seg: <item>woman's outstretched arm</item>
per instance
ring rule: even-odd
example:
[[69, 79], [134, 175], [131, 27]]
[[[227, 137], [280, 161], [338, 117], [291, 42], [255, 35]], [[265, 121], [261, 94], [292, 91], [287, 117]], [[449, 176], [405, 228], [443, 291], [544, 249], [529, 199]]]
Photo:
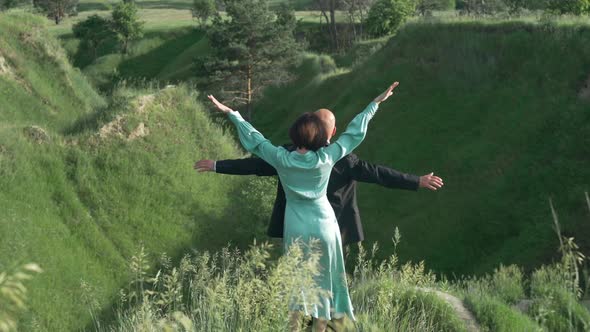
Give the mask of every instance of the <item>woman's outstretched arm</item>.
[[380, 103], [388, 99], [393, 94], [393, 90], [399, 85], [399, 82], [395, 82], [386, 90], [372, 101], [369, 105], [350, 122], [345, 132], [341, 134], [337, 141], [325, 148], [326, 153], [330, 156], [334, 163], [352, 152], [364, 139], [368, 128], [368, 124], [376, 112]]
[[239, 112], [233, 110], [220, 102], [213, 95], [208, 95], [208, 97], [213, 103], [218, 110], [228, 115], [230, 120], [233, 122], [237, 129], [242, 146], [248, 151], [257, 155], [275, 168], [279, 166], [281, 158], [280, 157], [282, 149], [275, 146], [249, 123], [243, 119]]

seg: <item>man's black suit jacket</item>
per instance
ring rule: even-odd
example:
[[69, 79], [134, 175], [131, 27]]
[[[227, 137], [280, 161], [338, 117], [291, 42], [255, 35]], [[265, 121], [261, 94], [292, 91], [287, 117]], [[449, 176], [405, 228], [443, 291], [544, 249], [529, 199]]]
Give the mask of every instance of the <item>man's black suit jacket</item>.
[[[383, 166], [371, 164], [358, 158], [355, 154], [349, 154], [335, 164], [331, 173], [327, 190], [327, 197], [334, 210], [341, 232], [343, 245], [363, 241], [364, 237], [356, 196], [356, 181], [379, 184], [385, 187], [409, 190], [417, 190], [419, 185], [419, 176], [405, 174]], [[246, 158], [234, 160], [221, 160], [216, 162], [216, 172], [225, 174], [269, 176], [277, 175], [276, 169], [260, 158]], [[286, 203], [285, 193], [279, 181], [271, 219], [268, 230], [268, 236], [282, 238], [283, 234]]]

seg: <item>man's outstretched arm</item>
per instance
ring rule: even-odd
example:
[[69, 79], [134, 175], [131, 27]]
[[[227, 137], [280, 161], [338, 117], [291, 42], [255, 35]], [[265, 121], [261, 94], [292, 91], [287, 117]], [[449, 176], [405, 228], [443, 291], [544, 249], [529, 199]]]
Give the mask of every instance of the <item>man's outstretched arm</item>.
[[277, 175], [276, 169], [260, 158], [243, 158], [245, 159], [223, 160], [216, 161], [212, 160], [201, 160], [196, 162], [193, 168], [199, 172], [214, 172], [223, 174], [240, 175], [272, 176]]
[[417, 190], [420, 188], [426, 188], [432, 190], [437, 190], [443, 186], [443, 181], [440, 177], [436, 176], [432, 173], [423, 176], [419, 176], [403, 173], [393, 169], [384, 166], [372, 164], [359, 159], [356, 155], [350, 155], [348, 159], [351, 169], [351, 174], [353, 179], [360, 182], [373, 183], [381, 185], [390, 188], [410, 190]]

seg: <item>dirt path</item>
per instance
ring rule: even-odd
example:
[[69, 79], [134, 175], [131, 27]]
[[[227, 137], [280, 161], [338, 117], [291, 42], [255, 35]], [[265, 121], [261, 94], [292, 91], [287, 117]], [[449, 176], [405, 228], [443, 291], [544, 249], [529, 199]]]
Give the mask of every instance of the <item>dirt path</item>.
[[448, 293], [432, 289], [426, 288], [418, 288], [425, 292], [429, 292], [435, 294], [449, 304], [455, 311], [460, 319], [464, 322], [468, 332], [477, 332], [481, 331], [480, 327], [472, 313], [465, 307], [462, 301], [458, 298]]

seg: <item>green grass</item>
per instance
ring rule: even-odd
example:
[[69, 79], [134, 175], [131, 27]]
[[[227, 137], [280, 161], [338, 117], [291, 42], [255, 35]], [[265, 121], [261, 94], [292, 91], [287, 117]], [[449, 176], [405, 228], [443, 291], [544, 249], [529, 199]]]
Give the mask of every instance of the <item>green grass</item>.
[[488, 294], [479, 294], [473, 293], [466, 296], [466, 302], [467, 306], [474, 314], [480, 324], [484, 327], [484, 331], [490, 331], [505, 332], [518, 331], [529, 332], [542, 331], [544, 330], [529, 317], [512, 308], [496, 298]]
[[287, 86], [269, 89], [262, 100], [254, 107], [254, 124], [277, 144], [287, 142], [287, 128], [299, 114], [326, 106], [336, 113], [338, 130], [342, 132], [349, 120], [394, 80], [402, 82], [395, 96], [381, 107], [370, 127], [366, 140], [356, 152], [363, 159], [420, 175], [433, 171], [445, 180], [445, 187], [437, 193], [422, 190], [417, 193], [387, 190], [373, 185], [359, 185], [359, 203], [367, 240], [388, 243], [397, 225], [408, 240], [400, 248], [400, 259], [425, 260], [428, 266], [442, 273], [458, 275], [491, 271], [499, 262], [520, 264], [526, 271], [554, 257], [557, 240], [552, 233], [548, 198], [553, 196], [566, 234], [574, 236], [586, 254], [590, 249], [588, 238], [580, 235], [590, 232], [583, 195], [589, 184], [590, 170], [586, 166], [590, 152], [590, 103], [577, 97], [590, 73], [590, 30], [587, 25], [562, 26], [511, 22], [470, 22], [408, 24], [379, 51], [351, 70], [305, 76]]
[[[138, 0], [136, 2], [140, 8], [151, 9], [181, 9], [190, 10], [193, 4], [193, 0], [175, 0], [171, 1], [153, 0]], [[81, 0], [78, 6], [78, 11], [82, 12], [98, 10], [109, 10], [118, 1], [112, 0], [105, 0], [101, 1], [93, 0]], [[312, 0], [297, 0], [293, 1], [287, 0], [267, 0], [268, 4], [273, 8], [279, 7], [280, 5], [289, 3], [297, 10], [301, 10], [307, 8], [312, 5]]]
[[[376, 246], [369, 257], [363, 247], [359, 247], [353, 268], [349, 272], [348, 279], [356, 320], [344, 319], [343, 324], [331, 323], [339, 331], [467, 331], [465, 318], [471, 326], [477, 325], [484, 331], [510, 332], [571, 331], [587, 331], [583, 318], [590, 313], [579, 308], [580, 304], [571, 292], [564, 289], [562, 285], [573, 282], [562, 265], [556, 264], [536, 270], [532, 279], [525, 278], [515, 266], [502, 267], [490, 275], [458, 282], [436, 280], [435, 275], [425, 270], [423, 263], [400, 265], [396, 254], [382, 261], [375, 260]], [[215, 252], [194, 252], [185, 256], [178, 266], [170, 266], [164, 259], [155, 277], [141, 271], [139, 262], [144, 261], [146, 255], [138, 254], [133, 257], [132, 264], [137, 267], [136, 277], [129, 286], [121, 290], [122, 300], [127, 306], [117, 309], [117, 319], [109, 328], [116, 331], [154, 331], [160, 328], [181, 328], [197, 331], [247, 331], [286, 330], [289, 321], [287, 304], [292, 293], [298, 293], [304, 283], [309, 295], [318, 291], [312, 278], [318, 271], [316, 251], [304, 256], [298, 246], [278, 260], [272, 259], [269, 244], [255, 245], [243, 254], [230, 248]], [[532, 308], [522, 313], [514, 304], [525, 298], [521, 284], [532, 283]], [[556, 290], [570, 299], [567, 306], [544, 306], [556, 302]], [[462, 298], [465, 309], [459, 309], [462, 302], [450, 304], [452, 296], [440, 292], [453, 292]], [[476, 319], [466, 318], [470, 311]]]
[[[218, 248], [229, 242], [245, 246], [254, 236], [263, 237], [274, 186], [272, 182], [196, 174], [192, 168], [194, 161], [205, 157], [224, 158], [241, 156], [233, 137], [211, 121], [199, 103], [193, 89], [185, 86], [163, 90], [119, 86], [108, 100], [97, 94], [77, 69], [72, 68], [58, 42], [46, 33], [44, 19], [19, 12], [0, 14], [0, 30], [9, 32], [0, 36], [0, 54], [8, 63], [9, 72], [0, 74], [0, 99], [2, 103], [0, 114], [0, 225], [0, 271], [11, 270], [22, 263], [37, 262], [46, 271], [30, 283], [29, 296], [30, 311], [21, 318], [21, 328], [54, 331], [80, 330], [91, 327], [92, 322], [82, 284], [95, 288], [96, 314], [108, 322], [108, 309], [116, 298], [116, 291], [130, 280], [127, 261], [143, 242], [148, 253], [167, 253], [174, 261], [191, 248]], [[40, 126], [50, 138], [39, 144], [30, 139], [25, 129], [32, 125]], [[148, 136], [132, 140], [126, 139], [142, 123], [149, 129]], [[112, 121], [120, 125], [102, 137], [99, 129]], [[140, 96], [150, 95], [143, 109], [140, 113]]]
[[[288, 307], [293, 295], [300, 292], [301, 287], [305, 287], [310, 297], [318, 291], [312, 277], [320, 270], [317, 264], [318, 252], [313, 250], [307, 255], [302, 255], [300, 248], [292, 248], [289, 253], [276, 260], [271, 258], [271, 249], [267, 244], [255, 245], [243, 254], [228, 248], [213, 253], [197, 252], [185, 256], [178, 266], [163, 265], [155, 278], [140, 275], [131, 285], [123, 290], [126, 304], [131, 305], [130, 310], [119, 310], [115, 324], [110, 327], [116, 331], [156, 330], [160, 327], [183, 327], [193, 331], [279, 331], [288, 330], [289, 314]], [[399, 268], [395, 263], [379, 268], [360, 258], [350, 281], [351, 294], [357, 320], [355, 324], [349, 319], [345, 319], [339, 331], [381, 331], [385, 330], [406, 331], [465, 331], [465, 327], [450, 305], [436, 295], [420, 290], [415, 287], [433, 283], [432, 275], [425, 273], [422, 265], [407, 265]], [[144, 294], [143, 299], [138, 299], [128, 294]], [[141, 287], [142, 280], [152, 280]], [[138, 263], [140, 255], [136, 255], [133, 261]]]
[[[397, 224], [407, 240], [398, 247], [402, 260], [425, 260], [428, 266], [445, 275], [490, 272], [499, 262], [520, 264], [528, 271], [555, 256], [556, 242], [552, 233], [547, 197], [552, 196], [561, 218], [565, 236], [577, 236], [582, 252], [588, 252], [589, 240], [578, 235], [590, 232], [583, 195], [590, 174], [587, 165], [590, 143], [590, 105], [576, 96], [590, 72], [590, 31], [580, 22], [541, 24], [514, 22], [433, 22], [411, 23], [380, 48], [382, 41], [368, 42], [336, 62], [328, 56], [308, 56], [299, 70], [301, 77], [287, 87], [269, 89], [255, 109], [255, 123], [278, 144], [286, 141], [286, 130], [298, 113], [328, 106], [336, 112], [339, 130], [393, 79], [403, 82], [393, 100], [383, 105], [358, 153], [362, 158], [418, 174], [435, 171], [445, 179], [445, 188], [439, 192], [398, 192], [361, 184], [359, 200], [368, 240], [388, 243]], [[0, 219], [0, 272], [33, 260], [46, 270], [30, 284], [30, 311], [21, 318], [23, 330], [74, 330], [92, 328], [91, 308], [103, 323], [113, 319], [111, 305], [117, 302], [117, 291], [132, 279], [127, 262], [143, 243], [148, 254], [157, 255], [165, 251], [176, 262], [190, 248], [215, 249], [230, 241], [242, 246], [263, 234], [274, 192], [272, 183], [259, 179], [195, 175], [191, 163], [201, 158], [235, 158], [241, 155], [233, 136], [209, 119], [190, 85], [160, 91], [148, 86], [115, 86], [110, 99], [97, 94], [81, 72], [71, 66], [54, 35], [69, 33], [68, 22], [57, 30], [47, 29], [45, 19], [18, 12], [0, 15], [0, 53], [10, 70], [0, 74]], [[126, 78], [186, 79], [193, 56], [208, 49], [201, 32], [181, 27], [194, 24], [176, 9], [153, 10], [147, 36], [133, 47], [132, 56], [105, 55], [83, 70], [98, 84], [113, 84], [113, 71]], [[559, 314], [545, 326], [566, 326], [562, 318], [575, 311], [575, 327], [584, 326], [587, 315], [570, 297], [538, 292], [538, 313], [548, 308]], [[446, 308], [430, 296], [400, 289], [393, 283], [374, 286], [393, 291], [413, 307], [422, 306], [438, 314], [419, 318], [427, 325], [453, 321]], [[33, 143], [24, 130], [32, 125], [42, 126], [51, 139], [41, 144]], [[126, 137], [142, 122], [150, 131], [149, 136], [128, 142]], [[120, 129], [102, 139], [98, 130], [111, 121], [120, 121]], [[142, 113], [137, 113], [139, 96], [154, 94]], [[506, 298], [515, 298], [514, 285], [504, 281]], [[65, 39], [69, 54], [75, 54], [77, 41]], [[91, 285], [96, 306], [89, 304], [86, 285]], [[503, 313], [493, 300], [489, 312]], [[389, 257], [390, 248], [379, 257]]]

